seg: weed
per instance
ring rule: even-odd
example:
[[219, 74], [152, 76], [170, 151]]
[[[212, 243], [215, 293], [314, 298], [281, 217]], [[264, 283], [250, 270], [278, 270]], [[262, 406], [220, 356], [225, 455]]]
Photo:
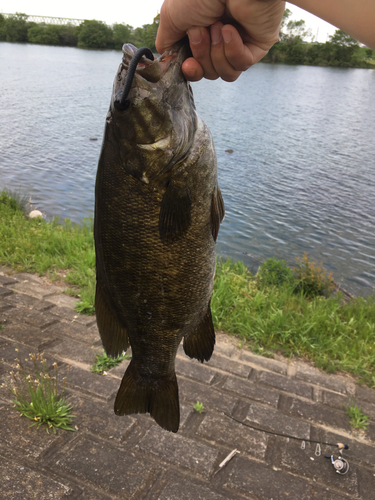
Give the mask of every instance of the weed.
[[193, 407], [194, 410], [200, 414], [204, 411], [204, 406], [202, 402], [201, 404], [198, 400], [195, 405]]
[[262, 264], [258, 270], [257, 275], [259, 281], [263, 287], [272, 286], [278, 286], [290, 285], [294, 284], [294, 275], [292, 269], [288, 265], [285, 260], [279, 260], [275, 258], [269, 258]]
[[350, 407], [344, 406], [349, 417], [351, 426], [356, 429], [362, 429], [366, 431], [368, 426], [368, 423], [369, 415], [365, 415], [360, 408], [352, 403]]
[[332, 292], [335, 286], [331, 272], [328, 276], [325, 270], [321, 267], [322, 265], [311, 261], [305, 252], [302, 258], [296, 258], [297, 264], [294, 269], [294, 276], [296, 281], [295, 292], [297, 293], [301, 293], [306, 297], [310, 299], [319, 296], [327, 296]]
[[[30, 419], [35, 421], [30, 427], [36, 425], [38, 429], [45, 423], [47, 434], [51, 428], [56, 435], [56, 428], [65, 430], [74, 431], [71, 425], [71, 418], [75, 416], [71, 414], [72, 406], [67, 404], [64, 397], [65, 385], [65, 377], [63, 380], [63, 386], [60, 393], [58, 382], [58, 373], [57, 364], [53, 362], [53, 375], [49, 373], [47, 362], [43, 354], [35, 354], [31, 353], [25, 361], [28, 365], [24, 365], [19, 359], [15, 359], [16, 363], [15, 367], [19, 372], [10, 371], [11, 383], [6, 384], [13, 396], [14, 407], [22, 415]], [[31, 361], [32, 368], [28, 367]]]
[[115, 358], [106, 355], [106, 354], [103, 350], [103, 355], [96, 355], [95, 361], [94, 365], [90, 368], [91, 372], [98, 374], [102, 374], [103, 372], [115, 367], [123, 361], [123, 360], [131, 358], [131, 354], [127, 354], [123, 353], [123, 354]]

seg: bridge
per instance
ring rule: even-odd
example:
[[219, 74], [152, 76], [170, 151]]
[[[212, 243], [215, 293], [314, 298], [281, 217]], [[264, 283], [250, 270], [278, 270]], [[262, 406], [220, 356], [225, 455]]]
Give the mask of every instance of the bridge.
[[[71, 24], [69, 25], [77, 26], [82, 23], [85, 19], [78, 19], [58, 17], [45, 16], [33, 15], [26, 15], [27, 19], [27, 22], [34, 22], [40, 24], [66, 25]], [[14, 14], [0, 13], [5, 18], [16, 15]]]

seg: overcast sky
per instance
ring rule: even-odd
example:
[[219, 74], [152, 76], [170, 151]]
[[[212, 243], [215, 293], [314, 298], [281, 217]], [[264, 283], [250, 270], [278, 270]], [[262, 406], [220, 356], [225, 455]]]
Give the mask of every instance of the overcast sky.
[[[153, 19], [158, 13], [162, 4], [162, 0], [133, 0], [131, 1], [107, 0], [103, 2], [94, 2], [91, 0], [64, 0], [60, 2], [52, 2], [49, 0], [17, 0], [0, 0], [0, 12], [7, 13], [21, 12], [30, 15], [37, 15], [83, 19], [94, 19], [106, 22], [107, 24], [120, 23], [124, 23], [129, 24], [134, 27], [138, 27], [147, 24], [152, 23]], [[296, 20], [305, 19], [307, 27], [312, 29], [314, 35], [318, 34], [317, 40], [321, 42], [325, 42], [328, 36], [334, 33], [336, 28], [314, 16], [288, 3], [287, 6], [293, 13], [292, 18]]]

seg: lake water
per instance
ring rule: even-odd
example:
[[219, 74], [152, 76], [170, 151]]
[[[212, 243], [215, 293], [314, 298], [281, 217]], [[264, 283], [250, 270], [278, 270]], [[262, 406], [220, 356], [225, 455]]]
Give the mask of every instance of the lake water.
[[[220, 183], [226, 207], [226, 217], [221, 227], [217, 248], [220, 255], [244, 261], [251, 269], [259, 259], [276, 256], [292, 263], [305, 252], [334, 274], [334, 279], [353, 293], [366, 296], [374, 293], [375, 281], [375, 70], [343, 69], [257, 64], [233, 83], [202, 81], [193, 85], [197, 110], [211, 129], [217, 151]], [[33, 204], [49, 218], [55, 215], [79, 221], [93, 213], [95, 175], [114, 76], [122, 55], [114, 51], [92, 51], [69, 48], [0, 43], [0, 186], [19, 191], [31, 196]]]

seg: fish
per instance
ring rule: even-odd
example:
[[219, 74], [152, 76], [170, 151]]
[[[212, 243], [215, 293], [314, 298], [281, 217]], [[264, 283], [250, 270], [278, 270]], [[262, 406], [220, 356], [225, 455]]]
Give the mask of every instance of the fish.
[[182, 340], [185, 354], [202, 362], [209, 360], [214, 349], [215, 335], [210, 305], [215, 276], [215, 246], [225, 209], [217, 178], [217, 161], [211, 132], [196, 112], [191, 86], [183, 76], [181, 65], [189, 55], [188, 43], [180, 43], [154, 60], [152, 54], [147, 57], [131, 44], [123, 45], [123, 57], [115, 78], [98, 165], [95, 188], [94, 234], [96, 255], [96, 285], [95, 308], [98, 328], [106, 354], [115, 358], [131, 346], [132, 358], [125, 372], [114, 403], [115, 415], [149, 413], [158, 425], [171, 432], [178, 432], [180, 417], [179, 395], [175, 367], [177, 350]]

